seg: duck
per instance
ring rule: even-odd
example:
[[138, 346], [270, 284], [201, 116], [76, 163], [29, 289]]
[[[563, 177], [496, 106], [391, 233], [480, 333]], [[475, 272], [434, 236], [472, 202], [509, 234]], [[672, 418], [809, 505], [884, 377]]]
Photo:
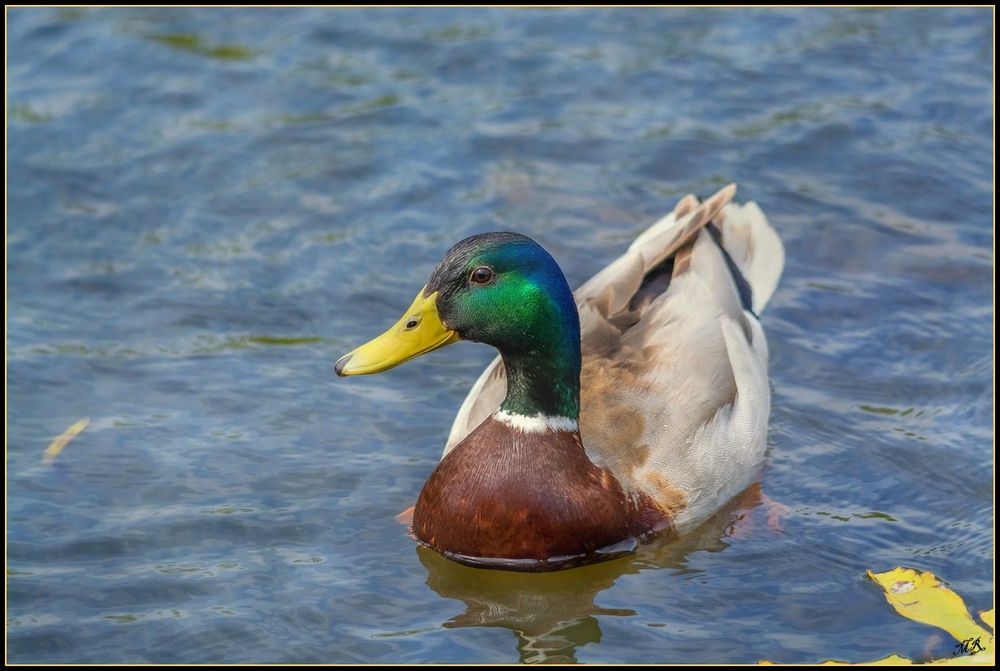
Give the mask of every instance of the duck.
[[465, 238], [449, 249], [401, 318], [383, 334], [337, 359], [334, 370], [340, 377], [379, 373], [463, 339], [490, 345], [499, 352], [470, 389], [453, 422], [441, 458], [420, 492], [412, 513], [411, 534], [419, 543], [456, 562], [478, 567], [525, 571], [557, 570], [618, 557], [655, 538], [677, 536], [698, 525], [752, 483], [765, 461], [770, 403], [767, 341], [759, 317], [777, 287], [784, 264], [784, 244], [755, 202], [733, 203], [736, 186], [731, 184], [705, 199], [685, 195], [670, 212], [639, 235], [623, 254], [573, 292], [557, 262], [539, 243], [517, 232], [489, 232]]

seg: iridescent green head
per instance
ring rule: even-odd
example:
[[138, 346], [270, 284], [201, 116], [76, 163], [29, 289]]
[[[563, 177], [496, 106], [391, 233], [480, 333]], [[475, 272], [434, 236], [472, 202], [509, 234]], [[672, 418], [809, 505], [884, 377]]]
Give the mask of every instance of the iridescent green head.
[[493, 345], [503, 356], [507, 373], [508, 395], [501, 407], [504, 411], [531, 416], [540, 415], [578, 418], [579, 408], [580, 339], [578, 314], [572, 293], [558, 264], [542, 247], [528, 237], [513, 233], [488, 233], [466, 238], [451, 248], [433, 272], [427, 285], [398, 323], [381, 337], [343, 357], [337, 364], [337, 372], [342, 375], [378, 372], [461, 338]]

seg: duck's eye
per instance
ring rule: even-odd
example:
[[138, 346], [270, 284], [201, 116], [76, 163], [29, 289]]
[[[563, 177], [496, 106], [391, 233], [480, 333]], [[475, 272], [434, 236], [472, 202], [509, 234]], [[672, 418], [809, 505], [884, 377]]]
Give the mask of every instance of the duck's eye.
[[420, 315], [414, 315], [408, 319], [404, 326], [404, 330], [411, 330], [417, 327], [420, 322]]
[[494, 273], [492, 269], [484, 265], [473, 270], [470, 276], [471, 281], [476, 284], [485, 284], [491, 281], [494, 277]]

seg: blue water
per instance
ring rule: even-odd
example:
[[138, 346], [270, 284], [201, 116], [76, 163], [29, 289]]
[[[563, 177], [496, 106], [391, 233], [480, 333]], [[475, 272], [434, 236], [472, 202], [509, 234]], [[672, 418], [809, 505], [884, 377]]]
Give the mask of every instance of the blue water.
[[[953, 643], [943, 632], [896, 616], [865, 572], [905, 565], [937, 573], [977, 611], [993, 604], [992, 9], [774, 10], [20, 9], [8, 11], [7, 219], [7, 629], [11, 662], [491, 662], [514, 661], [656, 662], [869, 660], [895, 651], [913, 657], [950, 656]], [[396, 320], [450, 244], [475, 231], [513, 229], [534, 237], [554, 253], [574, 287], [617, 256], [634, 236], [689, 191], [705, 196], [731, 180], [761, 205], [787, 246], [785, 275], [762, 320], [770, 341], [773, 396], [769, 463], [755, 487], [680, 541], [647, 545], [636, 557], [551, 575], [520, 575], [463, 568], [417, 548], [394, 516], [412, 504], [439, 455], [456, 408], [492, 352], [475, 344], [460, 344], [379, 376], [337, 380], [333, 360]], [[47, 466], [41, 456], [53, 438], [84, 417], [91, 423]]]

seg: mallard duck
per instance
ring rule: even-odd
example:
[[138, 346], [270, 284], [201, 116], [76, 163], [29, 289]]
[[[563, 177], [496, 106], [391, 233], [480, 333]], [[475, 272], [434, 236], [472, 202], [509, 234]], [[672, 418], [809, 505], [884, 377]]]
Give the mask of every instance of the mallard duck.
[[734, 184], [701, 202], [691, 195], [682, 199], [673, 211], [640, 235], [624, 254], [572, 293], [555, 259], [532, 238], [509, 232], [478, 234], [458, 242], [445, 255], [403, 316], [383, 334], [340, 358], [334, 367], [340, 376], [377, 373], [461, 339], [492, 345], [500, 352], [471, 388], [455, 419], [441, 460], [423, 487], [413, 511], [412, 532], [418, 541], [454, 560], [471, 565], [526, 570], [554, 569], [617, 556], [654, 535], [679, 533], [699, 523], [750, 484], [764, 461], [770, 401], [767, 373], [768, 347], [758, 317], [777, 285], [785, 257], [781, 241], [756, 204], [733, 205]]

